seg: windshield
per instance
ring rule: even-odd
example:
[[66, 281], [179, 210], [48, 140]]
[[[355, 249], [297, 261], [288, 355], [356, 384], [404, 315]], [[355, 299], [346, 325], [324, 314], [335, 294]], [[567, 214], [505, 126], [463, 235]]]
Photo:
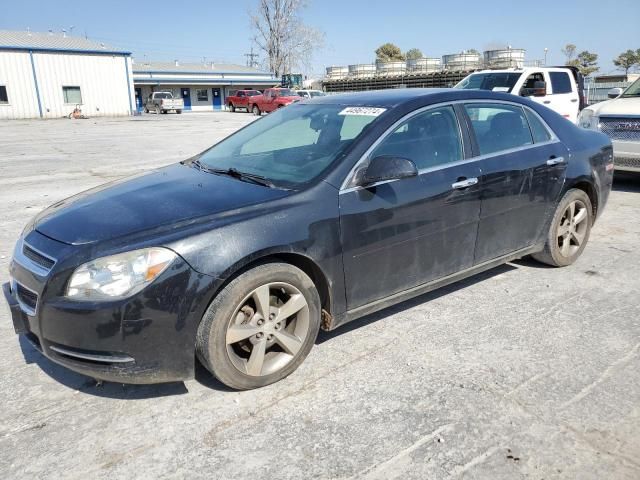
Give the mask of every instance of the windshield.
[[155, 98], [162, 99], [170, 99], [172, 98], [172, 94], [167, 92], [162, 92], [164, 93], [157, 93], [155, 94]]
[[324, 92], [318, 91], [311, 91], [310, 94], [311, 97], [325, 96], [326, 94]]
[[623, 92], [622, 97], [633, 97], [640, 96], [640, 78], [637, 80], [632, 84]]
[[463, 89], [488, 90], [492, 91], [509, 92], [509, 94], [522, 73], [508, 72], [490, 72], [488, 73], [479, 73], [470, 75], [457, 84], [454, 88]]
[[291, 187], [311, 181], [318, 176], [344, 153], [346, 149], [376, 117], [369, 115], [358, 114], [357, 109], [349, 109], [339, 105], [294, 104], [285, 108], [277, 110], [251, 124], [202, 153], [196, 160], [208, 168], [224, 170], [233, 169], [243, 172], [265, 177], [278, 186]]
[[258, 91], [248, 91], [245, 93], [249, 96], [254, 96], [259, 95], [262, 93]]

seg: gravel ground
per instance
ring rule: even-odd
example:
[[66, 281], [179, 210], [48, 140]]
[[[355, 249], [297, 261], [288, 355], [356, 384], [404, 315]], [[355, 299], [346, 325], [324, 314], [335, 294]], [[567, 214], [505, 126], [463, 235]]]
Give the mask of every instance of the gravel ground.
[[[149, 386], [101, 385], [52, 363], [14, 334], [6, 307], [0, 309], [0, 475], [5, 479], [66, 478], [91, 479], [170, 478], [303, 478], [434, 479], [438, 478], [537, 479], [640, 479], [640, 277], [640, 176], [617, 177], [614, 192], [582, 258], [568, 269], [547, 269], [531, 261], [515, 262], [367, 317], [334, 332], [322, 333], [305, 364], [286, 380], [263, 389], [241, 393], [228, 391], [200, 368], [195, 381]], [[28, 219], [49, 204], [80, 191], [129, 174], [184, 159], [254, 119], [246, 114], [153, 115], [123, 119], [0, 122], [0, 283], [5, 282], [13, 244]]]

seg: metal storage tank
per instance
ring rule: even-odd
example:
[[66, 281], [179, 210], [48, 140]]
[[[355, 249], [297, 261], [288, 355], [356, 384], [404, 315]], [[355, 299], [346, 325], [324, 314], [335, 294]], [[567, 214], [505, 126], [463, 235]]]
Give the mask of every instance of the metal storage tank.
[[380, 75], [397, 75], [406, 73], [407, 66], [405, 61], [391, 61], [387, 62], [377, 61], [375, 66], [376, 68], [376, 73]]
[[517, 49], [507, 48], [505, 49], [501, 49], [484, 51], [484, 61], [485, 67], [492, 68], [505, 68], [516, 67], [520, 68], [524, 66], [525, 49]]
[[428, 58], [424, 57], [417, 59], [411, 59], [406, 61], [407, 70], [413, 72], [433, 72], [441, 70], [441, 58]]
[[364, 77], [373, 76], [376, 72], [376, 65], [372, 64], [355, 64], [348, 66], [348, 72], [349, 76], [356, 77]]
[[326, 78], [337, 79], [346, 77], [349, 73], [349, 68], [345, 66], [332, 66], [326, 68]]
[[480, 68], [481, 64], [481, 57], [479, 53], [471, 53], [461, 52], [461, 53], [445, 55], [441, 58], [445, 69], [450, 70], [468, 70]]

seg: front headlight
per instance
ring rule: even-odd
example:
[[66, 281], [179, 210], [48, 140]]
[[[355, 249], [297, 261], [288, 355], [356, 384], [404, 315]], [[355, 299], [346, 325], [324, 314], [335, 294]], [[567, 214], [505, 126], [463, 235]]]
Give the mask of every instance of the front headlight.
[[130, 296], [138, 292], [150, 283], [168, 267], [177, 255], [169, 249], [155, 247], [133, 251], [96, 259], [77, 268], [72, 275], [68, 284], [66, 295], [76, 300], [85, 300], [90, 301], [104, 299], [113, 300]]
[[595, 112], [592, 110], [587, 108], [582, 110], [578, 118], [578, 125], [586, 129], [593, 129], [597, 128], [597, 117], [595, 117]]

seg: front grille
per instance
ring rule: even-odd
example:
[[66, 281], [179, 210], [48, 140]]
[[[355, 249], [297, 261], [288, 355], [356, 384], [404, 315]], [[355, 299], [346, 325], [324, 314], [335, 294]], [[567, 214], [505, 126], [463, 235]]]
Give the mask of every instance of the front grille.
[[617, 167], [627, 167], [640, 169], [640, 158], [636, 158], [620, 157], [616, 156], [614, 160], [616, 168]]
[[37, 251], [25, 243], [23, 245], [23, 255], [30, 260], [44, 269], [49, 270], [55, 265], [55, 260]]
[[28, 289], [20, 284], [16, 284], [16, 290], [17, 298], [21, 305], [32, 311], [30, 312], [34, 314], [37, 308], [38, 300], [38, 295], [34, 292]]
[[609, 136], [611, 139], [627, 141], [640, 141], [640, 117], [632, 117], [628, 118], [622, 117], [600, 117], [599, 128], [601, 132]]

